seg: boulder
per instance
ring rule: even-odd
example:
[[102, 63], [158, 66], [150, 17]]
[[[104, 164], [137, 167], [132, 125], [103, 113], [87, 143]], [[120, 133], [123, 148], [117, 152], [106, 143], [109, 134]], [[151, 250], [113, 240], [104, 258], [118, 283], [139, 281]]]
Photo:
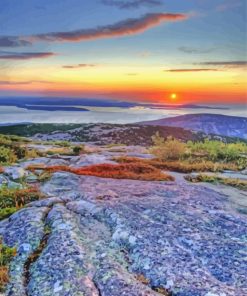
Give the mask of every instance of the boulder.
[[23, 169], [24, 168], [18, 167], [12, 166], [14, 167], [6, 167], [4, 171], [4, 174], [7, 175], [10, 179], [14, 180], [18, 180], [24, 177], [29, 173]]

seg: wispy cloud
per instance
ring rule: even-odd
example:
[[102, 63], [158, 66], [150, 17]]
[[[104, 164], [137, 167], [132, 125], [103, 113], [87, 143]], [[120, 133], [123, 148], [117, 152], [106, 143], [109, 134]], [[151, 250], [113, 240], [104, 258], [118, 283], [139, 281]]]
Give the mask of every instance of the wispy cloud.
[[27, 46], [31, 45], [31, 42], [28, 41], [16, 36], [0, 36], [0, 47], [16, 47]]
[[237, 61], [215, 61], [205, 62], [197, 63], [194, 65], [198, 65], [215, 66], [220, 66], [233, 68], [236, 67], [246, 67], [247, 65], [247, 61], [239, 60]]
[[72, 69], [85, 68], [89, 68], [96, 67], [96, 65], [94, 64], [78, 64], [74, 65], [65, 65], [61, 67], [67, 69]]
[[170, 13], [150, 13], [138, 18], [133, 18], [118, 22], [112, 25], [102, 26], [90, 29], [84, 29], [66, 32], [54, 32], [34, 35], [29, 37], [27, 40], [31, 42], [36, 41], [63, 42], [65, 41], [70, 42], [74, 42], [92, 40], [106, 38], [119, 37], [133, 35], [142, 33], [151, 28], [158, 26], [163, 23], [168, 22], [184, 21], [190, 17], [190, 14]]
[[158, 6], [162, 5], [162, 1], [158, 0], [129, 0], [125, 1], [115, 0], [101, 0], [102, 3], [109, 6], [113, 6], [117, 7], [121, 9], [135, 9], [144, 6]]
[[125, 75], [130, 76], [137, 76], [139, 74], [137, 73], [128, 73]]
[[164, 70], [164, 72], [180, 73], [185, 72], [203, 72], [214, 71], [218, 71], [218, 69], [210, 68], [194, 68], [188, 69], [184, 68], [186, 69], [172, 69]]
[[216, 11], [220, 11], [220, 12], [233, 9], [239, 7], [243, 5], [243, 2], [235, 0], [236, 1], [231, 1], [233, 0], [229, 1], [229, 0], [227, 1], [226, 1], [223, 3], [217, 6], [216, 7]]
[[178, 50], [184, 52], [184, 53], [193, 54], [204, 54], [209, 53], [215, 50], [215, 48], [210, 48], [206, 49], [200, 48], [196, 48], [190, 47], [182, 46], [178, 48]]
[[55, 53], [51, 52], [14, 52], [7, 52], [1, 51], [0, 54], [0, 59], [5, 60], [24, 60], [42, 58], [47, 58], [55, 55]]
[[22, 81], [10, 81], [0, 80], [0, 85], [25, 85], [37, 83], [42, 84], [42, 83], [46, 84], [48, 83], [50, 84], [54, 82], [49, 81], [40, 80], [36, 80]]
[[0, 36], [0, 47], [16, 47], [27, 46], [32, 44], [37, 41], [58, 42], [75, 42], [93, 40], [105, 38], [110, 38], [134, 35], [142, 33], [150, 29], [158, 26], [164, 23], [169, 22], [185, 21], [191, 17], [191, 14], [181, 13], [149, 13], [137, 18], [131, 18], [112, 24], [104, 26], [99, 26], [94, 28], [74, 30], [75, 31], [55, 32], [50, 32], [42, 34], [36, 34], [28, 36]]

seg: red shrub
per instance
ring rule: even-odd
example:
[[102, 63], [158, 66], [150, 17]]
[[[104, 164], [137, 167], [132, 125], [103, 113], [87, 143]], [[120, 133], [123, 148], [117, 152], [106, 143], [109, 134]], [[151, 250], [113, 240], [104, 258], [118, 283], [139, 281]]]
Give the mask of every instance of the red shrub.
[[129, 179], [151, 181], [172, 181], [175, 179], [171, 176], [167, 175], [163, 173], [158, 169], [150, 165], [141, 163], [131, 163], [129, 164], [101, 164], [78, 168], [73, 168], [65, 166], [56, 166], [48, 167], [45, 169], [52, 172], [61, 171], [66, 171], [80, 175], [96, 176], [98, 177], [120, 179]]

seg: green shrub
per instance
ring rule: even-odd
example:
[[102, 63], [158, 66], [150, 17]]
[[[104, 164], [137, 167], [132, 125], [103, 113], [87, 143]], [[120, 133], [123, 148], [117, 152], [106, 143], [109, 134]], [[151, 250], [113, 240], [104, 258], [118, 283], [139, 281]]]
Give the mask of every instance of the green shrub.
[[14, 207], [18, 208], [22, 207], [28, 203], [44, 198], [44, 194], [43, 194], [36, 188], [16, 189], [10, 189], [5, 187], [1, 187], [0, 190], [0, 208], [9, 208]]
[[70, 146], [70, 142], [66, 141], [53, 141], [52, 144], [62, 147], [69, 147]]
[[247, 190], [247, 181], [245, 180], [238, 179], [234, 178], [228, 178], [222, 177], [215, 175], [200, 174], [195, 176], [191, 175], [188, 175], [184, 177], [186, 180], [194, 183], [199, 182], [205, 182], [215, 184], [221, 184], [229, 186], [235, 187], [242, 190]]
[[213, 140], [209, 140], [207, 139], [203, 142], [190, 142], [192, 141], [187, 142], [188, 151], [190, 152], [187, 154], [191, 157], [195, 156], [199, 156], [206, 159], [214, 161], [223, 161], [227, 162], [239, 160], [239, 159], [243, 158], [243, 154], [247, 154], [247, 145], [244, 143], [232, 143], [228, 144], [223, 142]]
[[11, 261], [16, 254], [16, 250], [15, 248], [11, 248], [3, 244], [1, 240], [0, 241], [0, 292], [4, 292], [6, 286], [9, 280], [8, 271], [9, 273], [9, 266]]
[[186, 145], [180, 141], [170, 136], [166, 139], [160, 137], [159, 133], [157, 133], [152, 137], [153, 145], [150, 150], [158, 159], [163, 160], [177, 160], [181, 158], [185, 153]]
[[178, 160], [185, 161], [192, 164], [198, 164], [202, 162], [208, 161], [216, 163], [235, 163], [239, 169], [244, 169], [247, 165], [247, 144], [242, 142], [232, 143], [225, 143], [220, 141], [212, 140], [207, 139], [203, 141], [195, 142], [189, 141], [185, 144], [178, 140], [171, 137], [165, 139], [158, 134], [160, 133], [157, 133], [152, 137], [153, 145], [150, 150], [159, 160], [164, 161], [173, 161]]
[[81, 146], [74, 146], [73, 148], [73, 152], [75, 155], [79, 155], [80, 153], [84, 152], [85, 146], [83, 145], [79, 145]]
[[52, 175], [52, 173], [47, 171], [44, 171], [39, 177], [38, 175], [38, 180], [41, 182], [45, 182], [51, 179]]
[[3, 164], [8, 163], [12, 163], [16, 162], [17, 158], [14, 152], [14, 151], [9, 148], [2, 146], [0, 146], [0, 163]]
[[7, 218], [17, 211], [17, 208], [15, 207], [8, 207], [6, 208], [0, 209], [0, 221]]

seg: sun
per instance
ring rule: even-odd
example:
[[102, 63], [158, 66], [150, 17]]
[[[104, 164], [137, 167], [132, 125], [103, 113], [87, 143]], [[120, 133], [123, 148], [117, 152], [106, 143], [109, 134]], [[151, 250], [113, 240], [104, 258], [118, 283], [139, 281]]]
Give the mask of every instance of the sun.
[[177, 94], [176, 93], [172, 93], [170, 96], [171, 101], [176, 101], [177, 99]]

